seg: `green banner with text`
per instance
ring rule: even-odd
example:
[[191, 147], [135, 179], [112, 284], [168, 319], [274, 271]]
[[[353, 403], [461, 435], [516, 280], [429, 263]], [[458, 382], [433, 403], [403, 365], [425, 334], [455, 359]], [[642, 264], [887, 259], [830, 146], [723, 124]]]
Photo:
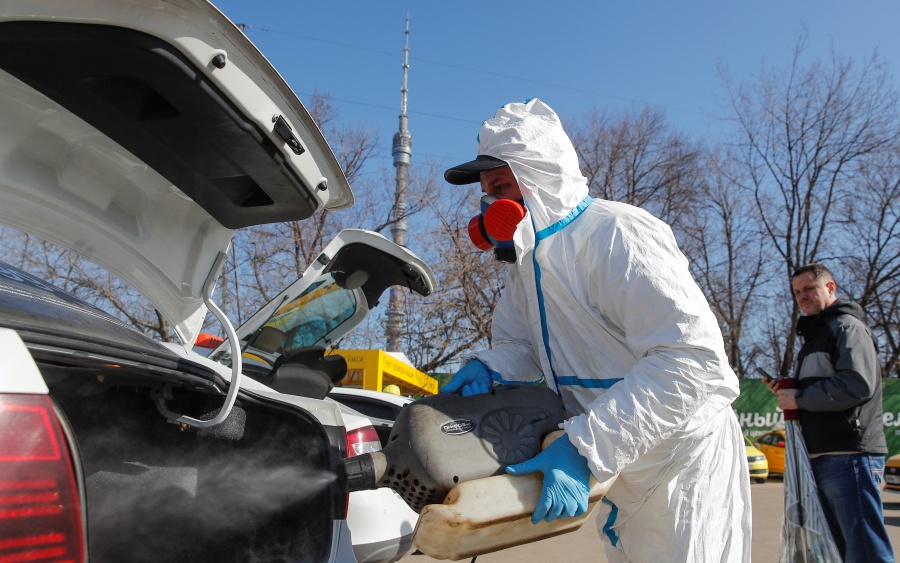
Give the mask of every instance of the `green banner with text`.
[[[783, 412], [778, 408], [775, 397], [761, 380], [753, 379], [742, 379], [740, 383], [741, 393], [732, 406], [736, 413], [743, 431], [751, 440], [774, 428], [784, 428]], [[888, 456], [900, 453], [900, 379], [884, 379], [883, 384], [883, 422], [889, 452]]]

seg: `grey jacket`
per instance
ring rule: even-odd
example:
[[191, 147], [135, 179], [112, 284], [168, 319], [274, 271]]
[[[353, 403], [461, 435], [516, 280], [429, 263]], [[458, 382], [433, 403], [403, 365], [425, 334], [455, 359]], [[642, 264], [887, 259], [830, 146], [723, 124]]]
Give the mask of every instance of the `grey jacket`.
[[797, 360], [795, 376], [798, 380], [797, 404], [800, 409], [800, 423], [809, 453], [855, 452], [886, 455], [887, 450], [883, 427], [882, 385], [875, 340], [870, 330], [864, 323], [864, 313], [857, 303], [841, 298], [817, 315], [801, 317], [797, 332], [805, 339]]

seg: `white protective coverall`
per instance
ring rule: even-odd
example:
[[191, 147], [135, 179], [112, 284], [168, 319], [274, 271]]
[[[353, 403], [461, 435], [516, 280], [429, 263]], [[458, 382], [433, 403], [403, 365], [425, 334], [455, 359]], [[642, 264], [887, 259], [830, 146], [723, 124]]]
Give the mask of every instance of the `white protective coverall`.
[[668, 226], [641, 209], [625, 204], [590, 198], [575, 151], [555, 112], [538, 99], [506, 105], [480, 129], [478, 153], [507, 161], [519, 183], [528, 213], [513, 236], [518, 260], [508, 268], [507, 284], [493, 316], [493, 348], [473, 353], [466, 359], [478, 359], [509, 382], [545, 380], [563, 399], [571, 416], [563, 426], [599, 482], [618, 476], [600, 507], [597, 523], [610, 561], [750, 562], [751, 526], [749, 475], [741, 429], [730, 405], [739, 393], [738, 380], [727, 361], [720, 329]]

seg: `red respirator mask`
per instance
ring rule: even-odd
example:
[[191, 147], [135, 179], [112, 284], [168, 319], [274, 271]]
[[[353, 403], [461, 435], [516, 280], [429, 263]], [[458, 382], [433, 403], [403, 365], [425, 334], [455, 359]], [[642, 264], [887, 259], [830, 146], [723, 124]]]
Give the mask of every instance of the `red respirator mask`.
[[476, 247], [484, 251], [494, 249], [495, 257], [499, 260], [511, 263], [515, 262], [515, 247], [512, 239], [518, 224], [526, 215], [525, 207], [517, 201], [506, 199], [498, 199], [492, 196], [486, 195], [481, 198], [481, 213], [470, 220], [468, 226], [468, 232], [471, 240]]

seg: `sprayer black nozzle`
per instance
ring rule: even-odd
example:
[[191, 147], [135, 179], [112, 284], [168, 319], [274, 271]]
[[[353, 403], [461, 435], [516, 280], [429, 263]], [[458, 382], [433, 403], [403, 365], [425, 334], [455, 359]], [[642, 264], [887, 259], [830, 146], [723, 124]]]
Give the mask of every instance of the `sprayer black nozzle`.
[[380, 452], [375, 452], [342, 459], [339, 477], [347, 492], [352, 492], [376, 489], [384, 472], [385, 462], [384, 454]]

